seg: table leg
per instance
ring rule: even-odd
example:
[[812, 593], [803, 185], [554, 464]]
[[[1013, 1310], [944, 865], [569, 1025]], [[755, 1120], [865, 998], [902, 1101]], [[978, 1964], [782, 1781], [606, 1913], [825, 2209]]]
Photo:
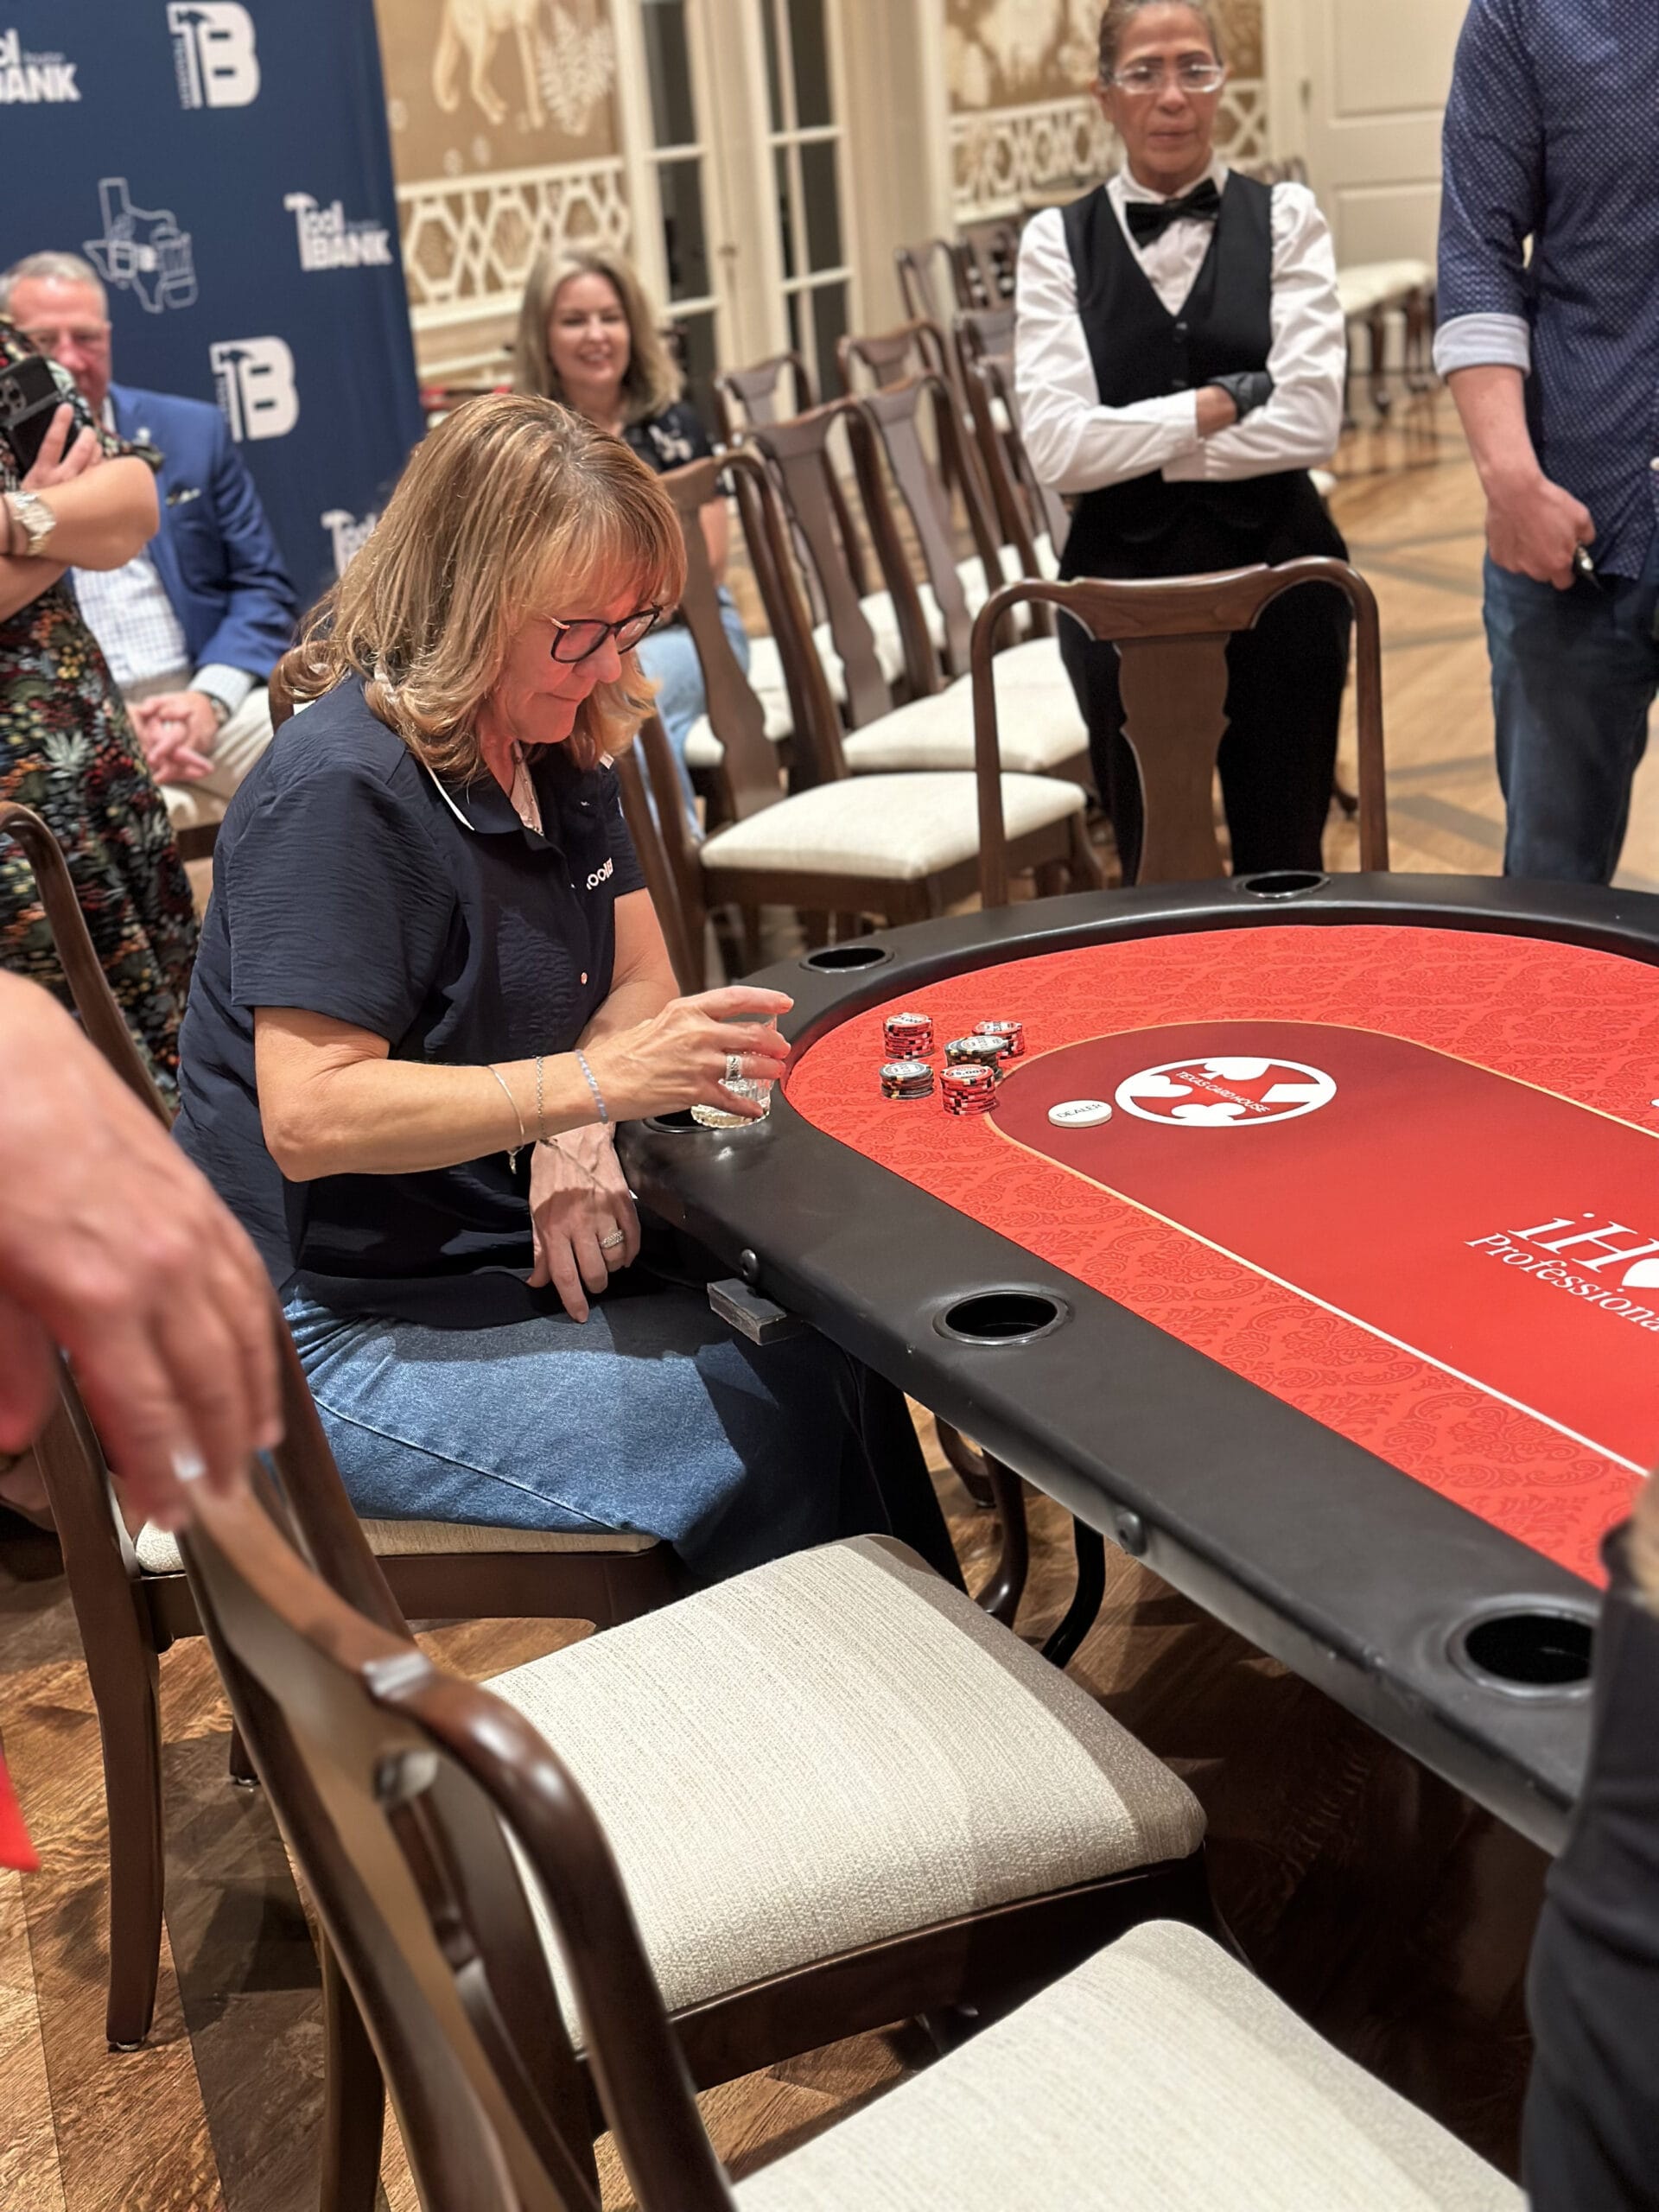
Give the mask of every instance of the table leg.
[[1074, 1546], [1077, 1566], [1077, 1581], [1072, 1600], [1065, 1614], [1042, 1647], [1043, 1656], [1064, 1669], [1096, 1620], [1105, 1592], [1105, 1543], [1101, 1534], [1074, 1517]]
[[976, 1600], [983, 1611], [1006, 1626], [1012, 1628], [1025, 1587], [1029, 1565], [1029, 1547], [1023, 1487], [1020, 1478], [987, 1451], [983, 1455], [985, 1471], [1000, 1524], [1001, 1548], [996, 1570]]

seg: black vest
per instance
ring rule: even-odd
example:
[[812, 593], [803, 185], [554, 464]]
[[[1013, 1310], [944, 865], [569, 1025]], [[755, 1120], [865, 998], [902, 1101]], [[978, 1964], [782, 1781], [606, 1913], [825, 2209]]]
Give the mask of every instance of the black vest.
[[[1210, 247], [1188, 296], [1176, 315], [1166, 310], [1133, 252], [1106, 190], [1099, 187], [1064, 211], [1065, 232], [1077, 280], [1078, 309], [1103, 405], [1119, 408], [1165, 393], [1198, 389], [1217, 376], [1265, 369], [1271, 346], [1272, 246], [1271, 188], [1233, 171], [1227, 179]], [[1086, 493], [1077, 503], [1061, 564], [1064, 576], [1124, 577], [1198, 573], [1310, 554], [1343, 554], [1343, 544], [1306, 471], [1294, 470], [1233, 482], [1168, 481], [1158, 472]]]

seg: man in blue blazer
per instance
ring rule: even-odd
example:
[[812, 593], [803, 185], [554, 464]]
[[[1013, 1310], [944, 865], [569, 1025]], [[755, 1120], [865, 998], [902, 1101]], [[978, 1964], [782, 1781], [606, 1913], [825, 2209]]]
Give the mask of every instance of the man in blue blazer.
[[176, 829], [214, 822], [271, 736], [266, 684], [276, 663], [293, 639], [298, 603], [251, 479], [219, 409], [204, 402], [129, 388], [112, 382], [107, 298], [96, 270], [75, 255], [41, 252], [19, 262], [0, 279], [0, 311], [71, 372], [98, 419], [121, 438], [159, 448], [161, 529], [142, 555], [116, 572], [73, 572], [82, 612], [104, 651]]

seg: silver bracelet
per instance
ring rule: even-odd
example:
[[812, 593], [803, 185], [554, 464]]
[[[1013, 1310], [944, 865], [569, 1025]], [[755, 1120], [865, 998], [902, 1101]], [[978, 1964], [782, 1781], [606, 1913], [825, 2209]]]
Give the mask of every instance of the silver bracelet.
[[505, 1079], [493, 1065], [486, 1064], [487, 1071], [493, 1077], [507, 1098], [518, 1128], [518, 1144], [506, 1148], [506, 1154], [510, 1173], [515, 1172], [518, 1153], [527, 1141], [523, 1118], [511, 1090]]
[[598, 1122], [602, 1126], [608, 1122], [609, 1117], [605, 1099], [585, 1055], [581, 1050], [577, 1048], [575, 1056], [594, 1098], [597, 1109]]
[[543, 1100], [543, 1077], [544, 1055], [538, 1052], [535, 1058], [535, 1102], [537, 1127], [537, 1142], [544, 1142], [547, 1135]]

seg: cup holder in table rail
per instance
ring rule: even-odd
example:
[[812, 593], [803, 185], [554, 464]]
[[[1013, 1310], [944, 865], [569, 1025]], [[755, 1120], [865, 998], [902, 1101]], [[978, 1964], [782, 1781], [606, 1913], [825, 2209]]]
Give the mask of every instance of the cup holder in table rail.
[[645, 1117], [645, 1126], [654, 1131], [669, 1135], [690, 1133], [703, 1134], [728, 1134], [728, 1132], [709, 1130], [696, 1121], [690, 1109], [680, 1109], [670, 1113]]
[[955, 1298], [936, 1313], [933, 1325], [938, 1333], [954, 1341], [979, 1345], [997, 1345], [1029, 1343], [1054, 1332], [1071, 1317], [1066, 1302], [1050, 1293], [1016, 1287], [995, 1287]]
[[1310, 871], [1278, 871], [1254, 874], [1236, 880], [1234, 888], [1246, 895], [1266, 900], [1283, 900], [1306, 895], [1327, 885], [1330, 880], [1326, 874]]
[[895, 956], [889, 949], [868, 941], [855, 940], [823, 947], [803, 957], [799, 964], [807, 969], [831, 974], [860, 972], [893, 961]]
[[1526, 1699], [1557, 1699], [1587, 1695], [1592, 1675], [1595, 1622], [1594, 1608], [1565, 1602], [1529, 1603], [1522, 1599], [1503, 1607], [1490, 1609], [1458, 1625], [1447, 1643], [1452, 1663], [1472, 1680], [1510, 1696]]

